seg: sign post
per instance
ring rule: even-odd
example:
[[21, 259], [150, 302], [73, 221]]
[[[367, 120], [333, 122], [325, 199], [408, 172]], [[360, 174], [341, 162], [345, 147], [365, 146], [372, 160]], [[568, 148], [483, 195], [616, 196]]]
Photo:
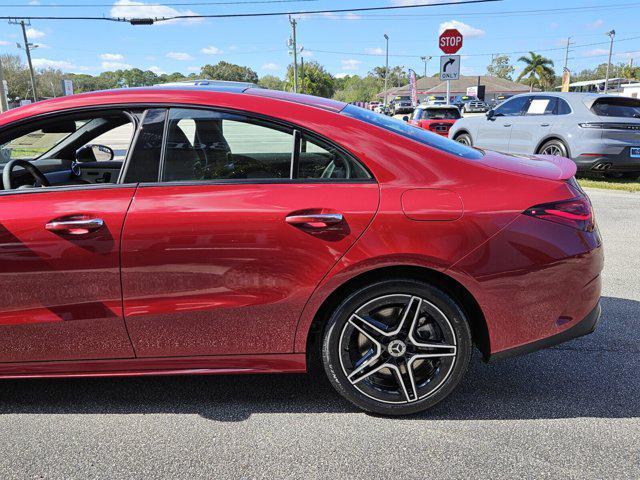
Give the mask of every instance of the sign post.
[[6, 80], [4, 80], [2, 62], [0, 58], [0, 113], [4, 112], [8, 110], [8, 90]]
[[447, 55], [441, 56], [441, 61], [440, 76], [441, 80], [446, 80], [447, 84], [447, 93], [446, 97], [447, 105], [450, 105], [450, 99], [451, 91], [450, 80], [459, 78], [460, 64], [460, 55], [453, 55], [459, 51], [463, 43], [463, 35], [456, 29], [446, 29], [439, 35], [439, 48]]

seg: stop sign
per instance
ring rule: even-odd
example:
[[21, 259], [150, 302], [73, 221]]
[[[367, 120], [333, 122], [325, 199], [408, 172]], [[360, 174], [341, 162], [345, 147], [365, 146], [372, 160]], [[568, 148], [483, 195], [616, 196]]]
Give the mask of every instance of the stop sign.
[[439, 37], [439, 46], [442, 51], [446, 54], [455, 54], [462, 46], [463, 41], [463, 37], [461, 33], [456, 29], [446, 29]]

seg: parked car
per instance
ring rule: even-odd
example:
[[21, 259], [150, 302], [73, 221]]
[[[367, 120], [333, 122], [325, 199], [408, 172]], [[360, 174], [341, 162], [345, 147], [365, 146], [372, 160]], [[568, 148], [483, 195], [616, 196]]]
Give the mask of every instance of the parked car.
[[369, 109], [373, 111], [376, 111], [376, 109], [380, 104], [381, 106], [381, 102], [373, 101], [375, 102], [369, 102]]
[[414, 107], [410, 96], [396, 96], [390, 104], [391, 115], [395, 115], [405, 113], [410, 113], [413, 111]]
[[[264, 89], [211, 85], [125, 89], [68, 96], [19, 108], [0, 115], [0, 149], [8, 153], [0, 196], [0, 378], [301, 372], [319, 362], [337, 391], [364, 410], [391, 415], [416, 413], [441, 401], [458, 386], [469, 364], [474, 343], [488, 361], [525, 353], [591, 332], [598, 321], [602, 248], [589, 200], [574, 180], [575, 163], [560, 157], [522, 157], [515, 161], [503, 154], [474, 149], [391, 118], [333, 100]], [[113, 131], [130, 126], [127, 142]], [[123, 161], [114, 160], [113, 151], [123, 149]]]
[[488, 104], [490, 109], [494, 109], [500, 104], [514, 95], [511, 94], [497, 94]]
[[465, 96], [456, 96], [452, 103], [460, 109], [464, 113], [483, 113], [489, 110], [488, 105], [484, 101], [477, 99], [479, 98], [463, 95]]
[[508, 153], [523, 154], [541, 154], [567, 157], [573, 159], [581, 172], [615, 173], [626, 178], [637, 178], [640, 174], [640, 100], [628, 97], [586, 93], [532, 93], [514, 96], [487, 113], [486, 117], [465, 118], [456, 123], [449, 133], [449, 137], [464, 144]]
[[454, 123], [462, 117], [458, 108], [454, 106], [438, 105], [421, 105], [414, 110], [411, 118], [407, 121], [411, 124], [438, 134], [447, 137], [449, 130]]
[[429, 105], [447, 105], [447, 101], [445, 96], [441, 96], [431, 95], [427, 97], [426, 97], [422, 104]]

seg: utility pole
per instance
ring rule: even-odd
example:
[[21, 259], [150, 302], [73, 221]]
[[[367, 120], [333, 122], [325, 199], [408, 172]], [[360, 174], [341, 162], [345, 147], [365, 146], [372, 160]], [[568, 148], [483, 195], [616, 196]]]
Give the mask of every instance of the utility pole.
[[428, 76], [427, 75], [427, 66], [428, 62], [432, 59], [432, 56], [421, 56], [421, 59], [424, 63], [424, 77]]
[[293, 65], [294, 87], [294, 92], [297, 93], [298, 91], [298, 81], [297, 58], [297, 50], [296, 29], [297, 21], [289, 15], [289, 21], [291, 25], [292, 29], [292, 38], [293, 60]]
[[386, 112], [387, 102], [387, 93], [388, 85], [389, 67], [388, 61], [389, 45], [389, 38], [387, 34], [383, 34], [386, 41], [386, 54], [385, 67], [384, 90], [384, 104], [383, 102], [384, 109]]
[[607, 93], [608, 89], [609, 78], [611, 61], [613, 45], [613, 43], [615, 35], [615, 30], [610, 30], [612, 31], [607, 32], [607, 34], [610, 38], [610, 46], [607, 65], [606, 70], [605, 84], [604, 89], [604, 93]]
[[[31, 47], [37, 47], [33, 44], [29, 43], [27, 35], [25, 21], [21, 20], [19, 21], [9, 21], [10, 24], [18, 24], [21, 26], [23, 35], [24, 43], [24, 47], [26, 54], [30, 73], [30, 77], [33, 95], [34, 102], [38, 101], [37, 100], [37, 92], [36, 87], [35, 74], [31, 58]], [[20, 44], [18, 44], [18, 48], [20, 48]]]
[[305, 79], [304, 62], [304, 58], [301, 54], [301, 93], [305, 94]]
[[568, 68], [568, 58], [569, 50], [571, 42], [570, 43], [571, 37], [568, 37], [566, 43], [565, 55], [564, 64], [564, 69], [567, 70]]
[[0, 114], [8, 110], [8, 102], [6, 97], [6, 93], [4, 85], [4, 76], [2, 64], [2, 60], [0, 57]]

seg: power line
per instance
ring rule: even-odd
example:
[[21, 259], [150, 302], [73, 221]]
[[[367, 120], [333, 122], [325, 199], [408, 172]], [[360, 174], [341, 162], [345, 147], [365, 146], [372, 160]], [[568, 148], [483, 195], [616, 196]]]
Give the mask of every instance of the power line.
[[369, 7], [349, 8], [333, 9], [268, 12], [237, 13], [215, 14], [192, 14], [176, 15], [161, 17], [130, 18], [85, 16], [0, 16], [0, 19], [11, 20], [18, 18], [28, 21], [41, 20], [88, 20], [122, 22], [127, 22], [133, 25], [149, 25], [154, 23], [175, 20], [180, 20], [214, 18], [233, 18], [266, 17], [296, 15], [304, 15], [325, 14], [348, 13], [370, 11], [379, 11], [433, 7], [443, 6], [501, 2], [502, 0], [464, 0], [460, 1], [452, 0], [440, 3], [428, 3], [408, 5], [400, 5]]
[[[316, 2], [320, 0], [246, 0], [244, 1], [225, 1], [203, 2], [204, 1], [192, 2], [147, 3], [139, 5], [121, 5], [124, 6], [145, 7], [168, 6], [174, 7], [179, 6], [187, 7], [200, 6], [238, 5], [261, 4], [295, 3], [310, 2]], [[122, 6], [112, 3], [96, 3], [92, 4], [80, 3], [75, 3], [71, 4], [5, 4], [0, 6], [4, 8], [66, 8], [109, 7], [115, 7]]]

